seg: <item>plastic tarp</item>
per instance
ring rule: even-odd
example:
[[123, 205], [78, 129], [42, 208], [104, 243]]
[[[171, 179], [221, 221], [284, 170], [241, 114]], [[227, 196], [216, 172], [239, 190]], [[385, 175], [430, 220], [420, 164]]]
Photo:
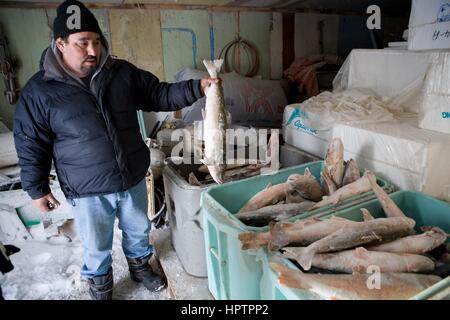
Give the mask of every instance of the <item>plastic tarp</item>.
[[393, 121], [394, 117], [384, 102], [376, 97], [369, 89], [350, 89], [338, 93], [324, 92], [297, 105], [297, 107], [301, 109], [305, 116], [302, 120], [303, 124], [316, 130], [329, 130], [337, 123], [344, 123], [348, 124], [357, 123], [369, 123], [387, 121]]
[[420, 101], [419, 116], [419, 126], [422, 128], [446, 133], [450, 134], [450, 52], [434, 52], [431, 56], [431, 63], [425, 80], [424, 87]]
[[[223, 81], [223, 85], [226, 108], [231, 114], [233, 124], [251, 125], [257, 127], [281, 127], [281, 122], [284, 108], [287, 104], [287, 100], [285, 92], [280, 81], [276, 80], [263, 80], [256, 78], [252, 78], [244, 77], [234, 72], [221, 74], [219, 75]], [[205, 98], [202, 98], [189, 107], [182, 109], [182, 116], [185, 123], [191, 123], [202, 120], [201, 109], [205, 108]], [[175, 77], [176, 82], [191, 79], [199, 79], [210, 76], [204, 71], [186, 68], [179, 71]]]
[[333, 92], [338, 92], [350, 89], [361, 89], [370, 90], [391, 109], [402, 111], [419, 113], [419, 99], [423, 85], [430, 63], [430, 52], [414, 52], [403, 50], [397, 50], [389, 49], [377, 50], [357, 49], [352, 51], [345, 61], [335, 78], [333, 82]]

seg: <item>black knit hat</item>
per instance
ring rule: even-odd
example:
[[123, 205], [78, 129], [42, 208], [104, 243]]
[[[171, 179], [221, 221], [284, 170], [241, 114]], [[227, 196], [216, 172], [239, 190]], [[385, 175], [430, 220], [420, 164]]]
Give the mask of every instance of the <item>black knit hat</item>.
[[[103, 37], [102, 33], [97, 20], [90, 10], [81, 2], [76, 0], [66, 0], [57, 7], [57, 15], [54, 21], [53, 28], [54, 39], [61, 37], [65, 37], [71, 34], [81, 32], [94, 32]], [[69, 6], [77, 6], [79, 10], [77, 8]], [[79, 18], [76, 16], [79, 12]]]

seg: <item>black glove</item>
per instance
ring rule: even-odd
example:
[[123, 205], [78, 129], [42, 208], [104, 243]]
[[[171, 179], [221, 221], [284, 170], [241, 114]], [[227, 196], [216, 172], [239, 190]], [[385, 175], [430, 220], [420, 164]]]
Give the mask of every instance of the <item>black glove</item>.
[[20, 249], [12, 245], [3, 245], [0, 241], [0, 271], [4, 274], [11, 271], [14, 267], [11, 262], [9, 258], [9, 256], [20, 251]]

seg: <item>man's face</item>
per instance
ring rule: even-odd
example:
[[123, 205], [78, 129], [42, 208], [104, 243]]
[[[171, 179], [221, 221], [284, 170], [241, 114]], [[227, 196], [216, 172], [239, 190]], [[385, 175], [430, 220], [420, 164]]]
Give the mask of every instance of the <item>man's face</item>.
[[97, 33], [91, 32], [81, 32], [69, 35], [66, 43], [62, 38], [57, 38], [56, 44], [62, 55], [63, 61], [69, 69], [75, 73], [79, 77], [84, 77], [89, 75], [94, 72], [100, 62], [101, 54], [101, 44], [100, 37]]

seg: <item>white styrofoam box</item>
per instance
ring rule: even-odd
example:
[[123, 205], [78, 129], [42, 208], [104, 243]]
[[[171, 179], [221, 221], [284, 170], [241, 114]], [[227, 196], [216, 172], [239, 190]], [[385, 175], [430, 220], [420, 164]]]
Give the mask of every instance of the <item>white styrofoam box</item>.
[[450, 168], [448, 164], [450, 160], [450, 135], [418, 128], [416, 118], [401, 119], [394, 122], [384, 122], [360, 125], [335, 124], [330, 130], [321, 131], [303, 126], [302, 118], [306, 115], [293, 106], [287, 106], [285, 110], [282, 133], [286, 142], [300, 149], [320, 157], [324, 157], [330, 141], [334, 137], [341, 137], [345, 148], [344, 159], [354, 158], [361, 167], [371, 169], [382, 178], [392, 183], [400, 189], [421, 191], [433, 196], [450, 200]]
[[410, 31], [408, 45], [408, 50], [425, 50], [446, 49], [450, 48], [450, 22], [443, 22], [414, 27], [409, 29]]
[[1, 168], [17, 164], [18, 162], [18, 158], [14, 143], [14, 139], [13, 132], [8, 132], [4, 133], [0, 133], [0, 168]]
[[450, 51], [444, 52], [436, 52], [432, 54], [430, 67], [426, 77], [420, 102], [419, 117], [419, 127], [427, 129], [442, 132], [450, 134]]
[[355, 88], [364, 88], [369, 89], [381, 97], [387, 100], [391, 100], [396, 104], [408, 111], [417, 113], [419, 109], [418, 103], [418, 99], [429, 64], [430, 58], [430, 52], [413, 52], [405, 50], [385, 49], [380, 50], [360, 49], [354, 49], [350, 54], [336, 76], [333, 82], [333, 90], [338, 91]]
[[413, 0], [409, 24], [408, 46], [408, 50], [446, 49], [444, 48], [450, 48], [450, 0]]

